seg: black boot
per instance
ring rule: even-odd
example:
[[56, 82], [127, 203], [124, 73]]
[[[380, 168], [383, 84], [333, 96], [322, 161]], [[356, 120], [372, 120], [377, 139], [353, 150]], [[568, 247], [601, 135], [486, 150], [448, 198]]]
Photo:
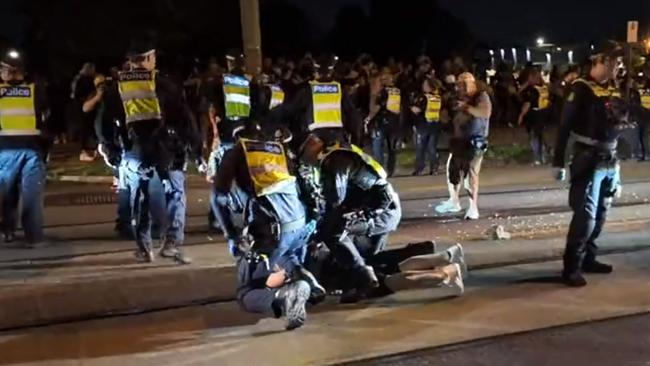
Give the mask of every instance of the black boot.
[[603, 274], [610, 274], [613, 270], [613, 266], [608, 264], [601, 263], [594, 259], [589, 261], [585, 260], [585, 261], [582, 267], [582, 271], [586, 273]]
[[581, 272], [574, 272], [570, 273], [563, 273], [562, 278], [562, 280], [567, 286], [572, 287], [583, 287], [587, 285], [587, 281], [585, 279], [580, 273]]

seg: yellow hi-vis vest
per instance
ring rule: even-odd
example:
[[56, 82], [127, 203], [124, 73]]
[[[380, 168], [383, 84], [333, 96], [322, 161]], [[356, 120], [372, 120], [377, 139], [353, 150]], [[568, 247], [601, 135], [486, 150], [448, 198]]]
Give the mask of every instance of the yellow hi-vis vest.
[[37, 126], [34, 97], [35, 87], [33, 83], [28, 84], [11, 85], [7, 84], [0, 84], [0, 136], [21, 136], [40, 135], [41, 133]]
[[321, 163], [324, 161], [327, 156], [336, 151], [348, 151], [353, 153], [361, 158], [367, 166], [373, 170], [381, 179], [387, 179], [387, 174], [382, 166], [373, 158], [369, 155], [365, 153], [362, 149], [353, 144], [350, 144], [349, 147], [345, 147], [339, 144], [337, 144], [330, 147], [328, 147], [326, 152], [319, 159]]
[[285, 152], [281, 143], [260, 141], [244, 139], [240, 139], [245, 155], [249, 173], [254, 186], [254, 189], [257, 197], [263, 196], [273, 193], [285, 182], [289, 180], [295, 181], [295, 177], [289, 174]]
[[118, 88], [123, 105], [127, 124], [138, 121], [162, 119], [162, 114], [159, 100], [156, 91], [156, 77], [157, 71], [137, 70], [118, 72]]
[[313, 123], [309, 125], [309, 130], [313, 130], [321, 128], [343, 128], [341, 107], [342, 99], [342, 92], [340, 84], [336, 82], [323, 83], [319, 82], [310, 82], [311, 86], [313, 107]]
[[609, 86], [604, 86], [600, 85], [593, 81], [589, 81], [581, 78], [576, 80], [572, 83], [581, 83], [587, 85], [592, 91], [596, 97], [601, 98], [620, 98], [621, 94], [619, 90], [613, 87]]
[[225, 99], [225, 117], [230, 120], [237, 120], [249, 117], [251, 109], [250, 88], [250, 80], [245, 77], [241, 76], [227, 74], [223, 76], [224, 82], [223, 86]]
[[441, 98], [439, 94], [426, 94], [427, 102], [425, 113], [425, 118], [427, 122], [437, 122], [440, 120], [441, 102]]
[[285, 95], [284, 91], [278, 86], [276, 85], [272, 85], [270, 86], [271, 92], [271, 97], [270, 102], [269, 109], [272, 109], [280, 105], [284, 102]]
[[394, 87], [386, 88], [388, 96], [386, 108], [389, 111], [395, 114], [399, 114], [401, 111], [401, 93], [399, 89]]
[[650, 90], [644, 90], [642, 91], [641, 92], [641, 103], [642, 107], [648, 110], [650, 110]]
[[534, 110], [543, 110], [548, 108], [550, 104], [549, 97], [549, 92], [547, 87], [545, 86], [534, 86], [534, 87], [537, 91], [539, 96], [538, 99], [538, 107]]

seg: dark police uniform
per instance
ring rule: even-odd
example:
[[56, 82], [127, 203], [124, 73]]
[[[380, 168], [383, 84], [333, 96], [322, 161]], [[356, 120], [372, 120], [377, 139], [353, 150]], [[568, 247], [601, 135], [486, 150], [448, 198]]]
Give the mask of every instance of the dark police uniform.
[[414, 98], [413, 106], [417, 107], [422, 111], [414, 116], [416, 131], [416, 166], [413, 175], [418, 175], [423, 171], [426, 161], [426, 156], [429, 155], [430, 161], [429, 169], [430, 174], [436, 173], [439, 163], [437, 148], [439, 137], [441, 132], [440, 121], [440, 114], [442, 106], [442, 97], [438, 89], [430, 93], [417, 93]]
[[[398, 88], [392, 87], [384, 87], [377, 97], [377, 103], [379, 107], [378, 113], [374, 116], [370, 122], [370, 129], [372, 144], [373, 156], [381, 165], [386, 167], [389, 177], [394, 174], [396, 162], [396, 153], [400, 130], [402, 111], [402, 103], [401, 92]], [[387, 151], [387, 161], [384, 160], [384, 147]]]
[[289, 273], [296, 267], [303, 264], [306, 253], [305, 246], [316, 224], [307, 225], [304, 207], [300, 201], [295, 178], [289, 173], [283, 146], [276, 142], [241, 139], [233, 148], [226, 153], [216, 177], [215, 184], [217, 207], [216, 214], [226, 237], [230, 241], [238, 242], [242, 235], [234, 225], [228, 205], [230, 187], [234, 181], [246, 195], [244, 221], [255, 244], [255, 252], [269, 256], [271, 268], [278, 265]]
[[[113, 87], [107, 90], [101, 128], [97, 129], [101, 134], [100, 140], [104, 142], [110, 160], [120, 163], [120, 173], [121, 185], [129, 189], [132, 222], [140, 255], [150, 253], [152, 248], [149, 187], [152, 181], [164, 180], [171, 183], [168, 188], [168, 192], [175, 192], [180, 188], [170, 181], [169, 168], [172, 162], [174, 152], [168, 151], [169, 131], [180, 136], [190, 136], [195, 132], [191, 117], [187, 113], [187, 108], [182, 95], [182, 90], [171, 81], [154, 70], [135, 69], [130, 71], [121, 72], [118, 80]], [[123, 147], [116, 143], [115, 136], [123, 136]]]
[[605, 85], [600, 85], [591, 79], [579, 79], [573, 83], [572, 90], [566, 102], [554, 158], [554, 167], [564, 167], [565, 148], [570, 135], [575, 140], [574, 153], [570, 168], [571, 172], [571, 186], [569, 196], [570, 205], [574, 213], [569, 229], [564, 257], [564, 278], [571, 283], [571, 276], [579, 275], [582, 270], [599, 271], [601, 266], [596, 260], [597, 252], [596, 240], [600, 234], [605, 223], [607, 213], [620, 180], [618, 160], [616, 154], [616, 143], [621, 131], [619, 122], [620, 112], [617, 108], [620, 98], [616, 98], [616, 93]]
[[[333, 253], [339, 264], [361, 274], [366, 273], [366, 260], [371, 258], [385, 248], [389, 233], [397, 229], [401, 218], [401, 208], [399, 198], [390, 184], [386, 180], [387, 176], [381, 165], [354, 145], [337, 145], [330, 147], [321, 161], [321, 182], [325, 204], [325, 211], [320, 231], [321, 238]], [[361, 218], [356, 222], [349, 220], [345, 215], [361, 211]]]
[[549, 121], [551, 109], [550, 108], [549, 91], [547, 86], [530, 85], [521, 91], [521, 98], [524, 103], [530, 103], [530, 109], [524, 117], [524, 123], [530, 138], [530, 142], [535, 162], [545, 164], [545, 155], [544, 130]]

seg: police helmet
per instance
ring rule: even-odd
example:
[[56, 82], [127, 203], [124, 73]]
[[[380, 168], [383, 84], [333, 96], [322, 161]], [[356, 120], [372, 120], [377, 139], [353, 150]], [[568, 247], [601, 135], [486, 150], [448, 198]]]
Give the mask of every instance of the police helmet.
[[4, 55], [0, 62], [0, 66], [4, 68], [19, 69], [24, 69], [24, 59], [22, 53], [15, 49], [9, 49]]
[[155, 37], [153, 32], [142, 32], [136, 36], [131, 39], [127, 52], [127, 57], [131, 58], [141, 56], [146, 56], [151, 54], [156, 51], [156, 46]]
[[593, 60], [600, 56], [604, 56], [615, 57], [623, 56], [624, 52], [623, 46], [617, 42], [612, 40], [604, 40], [590, 46], [590, 58]]
[[233, 130], [232, 135], [235, 140], [244, 139], [260, 139], [262, 136], [262, 131], [260, 126], [257, 122], [250, 121], [235, 127]]

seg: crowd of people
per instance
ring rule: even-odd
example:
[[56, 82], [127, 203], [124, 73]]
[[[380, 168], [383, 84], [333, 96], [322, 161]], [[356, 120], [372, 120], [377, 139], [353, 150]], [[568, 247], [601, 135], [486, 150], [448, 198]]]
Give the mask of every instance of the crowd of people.
[[[260, 75], [249, 75], [244, 57], [227, 57], [225, 67], [212, 60], [203, 75], [179, 83], [157, 69], [156, 46], [147, 38], [135, 38], [122, 65], [107, 77], [95, 74], [92, 65], [85, 65], [73, 84], [73, 107], [88, 130], [80, 135], [87, 142], [94, 133], [98, 147], [82, 143], [81, 159], [92, 160], [95, 150], [115, 172], [119, 197], [116, 228], [121, 236], [136, 241], [136, 259], [148, 264], [159, 256], [183, 265], [193, 262], [183, 251], [186, 211], [186, 165], [192, 161], [210, 184], [210, 227], [222, 232], [238, 269], [237, 299], [245, 311], [287, 316], [287, 329], [299, 328], [306, 320], [306, 303], [320, 303], [328, 293], [341, 293], [341, 302], [355, 302], [360, 299], [418, 287], [452, 287], [461, 295], [467, 270], [461, 245], [437, 252], [433, 242], [415, 243], [398, 250], [387, 250], [388, 237], [400, 224], [402, 211], [399, 194], [387, 179], [396, 172], [396, 151], [409, 141], [417, 146], [414, 175], [439, 173], [438, 142], [443, 131], [449, 134], [449, 155], [445, 165], [450, 198], [434, 208], [440, 215], [461, 212], [461, 186], [470, 195], [465, 219], [478, 220], [479, 177], [492, 122], [527, 126], [536, 163], [545, 163], [544, 128], [555, 118], [559, 127], [553, 162], [562, 180], [568, 139], [573, 138], [571, 206], [574, 211], [565, 256], [563, 279], [568, 286], [585, 286], [583, 272], [610, 273], [613, 267], [598, 261], [596, 241], [619, 183], [616, 148], [619, 135], [635, 128], [650, 112], [650, 91], [616, 87], [616, 47], [597, 48], [583, 72], [570, 67], [554, 87], [548, 85], [540, 69], [530, 66], [520, 71], [516, 78], [505, 69], [485, 80], [466, 69], [459, 60], [445, 63], [439, 76], [426, 56], [418, 58], [414, 66], [390, 61], [381, 68], [366, 54], [350, 65], [332, 56], [315, 59], [308, 55], [299, 62], [265, 60]], [[2, 198], [5, 240], [14, 240], [16, 204], [21, 199], [26, 246], [35, 247], [44, 244], [42, 200], [47, 150], [54, 135], [47, 124], [50, 113], [46, 93], [39, 84], [27, 80], [21, 55], [12, 50], [2, 61], [0, 108], [0, 194]], [[155, 250], [154, 237], [159, 237], [163, 248]]]

